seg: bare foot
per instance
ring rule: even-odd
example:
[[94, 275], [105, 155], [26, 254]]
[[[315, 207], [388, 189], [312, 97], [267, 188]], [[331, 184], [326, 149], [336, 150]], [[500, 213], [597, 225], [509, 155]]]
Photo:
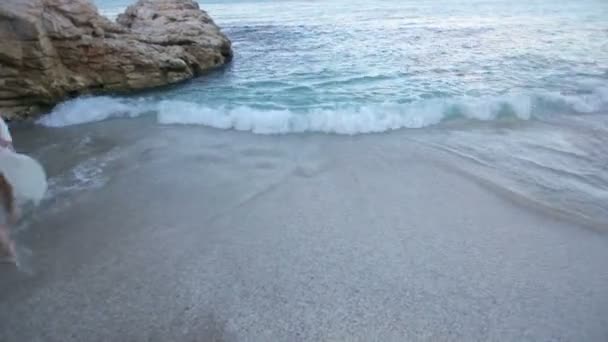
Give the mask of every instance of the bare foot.
[[19, 220], [21, 216], [21, 213], [20, 209], [16, 208], [14, 208], [8, 217], [8, 223], [12, 225], [17, 223]]
[[0, 264], [12, 264], [16, 265], [17, 263], [15, 258], [13, 257], [1, 257], [0, 260]]
[[0, 264], [16, 264], [17, 262], [14, 244], [10, 244], [12, 245], [4, 246], [0, 246], [3, 250], [4, 249], [0, 255]]

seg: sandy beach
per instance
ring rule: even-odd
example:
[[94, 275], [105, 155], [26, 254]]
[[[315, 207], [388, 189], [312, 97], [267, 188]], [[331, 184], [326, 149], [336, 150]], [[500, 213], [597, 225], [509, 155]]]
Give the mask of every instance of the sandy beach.
[[197, 127], [161, 126], [149, 119], [116, 120], [64, 129], [29, 127], [14, 130], [18, 148], [38, 156], [48, 169], [52, 192], [40, 208], [25, 219], [17, 234], [24, 265], [22, 271], [5, 265], [0, 266], [0, 341], [403, 341], [407, 340], [528, 341], [603, 341], [608, 339], [608, 270], [602, 261], [608, 258], [608, 238], [603, 231], [582, 226], [510, 196], [471, 174], [472, 162], [421, 143], [427, 133], [408, 131], [354, 137], [314, 134], [267, 136]]

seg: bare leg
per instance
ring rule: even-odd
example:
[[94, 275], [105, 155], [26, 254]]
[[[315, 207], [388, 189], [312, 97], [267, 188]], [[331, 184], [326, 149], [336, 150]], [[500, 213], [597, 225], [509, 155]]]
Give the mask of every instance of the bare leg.
[[19, 214], [14, 202], [13, 191], [12, 187], [5, 178], [3, 174], [0, 173], [0, 201], [3, 208], [0, 208], [5, 212], [0, 217], [4, 217], [7, 222], [0, 222], [0, 247], [3, 253], [8, 256], [8, 261], [15, 262], [16, 258], [16, 252], [14, 242], [10, 239], [9, 225], [17, 222]]
[[13, 191], [13, 189], [11, 185], [1, 172], [0, 175], [0, 201], [2, 204], [5, 211], [9, 216], [9, 220], [12, 219], [16, 219], [18, 214], [16, 210], [15, 201]]
[[10, 234], [8, 228], [5, 224], [0, 224], [0, 249], [4, 251], [5, 258], [0, 259], [0, 261], [11, 262], [16, 262], [16, 252], [14, 242], [10, 238]]

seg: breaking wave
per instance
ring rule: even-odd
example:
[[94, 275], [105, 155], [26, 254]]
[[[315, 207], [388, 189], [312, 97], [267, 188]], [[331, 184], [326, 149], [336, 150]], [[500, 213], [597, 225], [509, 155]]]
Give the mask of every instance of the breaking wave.
[[438, 124], [447, 119], [454, 118], [462, 118], [488, 121], [506, 117], [526, 120], [539, 116], [557, 113], [577, 114], [602, 112], [608, 110], [608, 88], [597, 88], [592, 91], [580, 94], [543, 93], [539, 94], [511, 94], [499, 96], [444, 98], [429, 99], [400, 104], [391, 103], [302, 110], [278, 109], [262, 109], [249, 106], [208, 106], [200, 103], [178, 100], [156, 100], [144, 98], [112, 97], [103, 96], [78, 98], [60, 104], [50, 113], [39, 120], [39, 124], [51, 127], [60, 127], [115, 118], [137, 117], [145, 114], [156, 115], [160, 124], [202, 125], [222, 129], [231, 129], [252, 132], [258, 134], [279, 134], [305, 132], [317, 132], [343, 134], [375, 133], [404, 128], [421, 128]]

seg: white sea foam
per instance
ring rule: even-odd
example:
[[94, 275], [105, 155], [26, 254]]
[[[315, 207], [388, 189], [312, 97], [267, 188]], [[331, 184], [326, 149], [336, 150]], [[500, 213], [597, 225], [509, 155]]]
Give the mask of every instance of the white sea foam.
[[593, 91], [582, 94], [571, 94], [565, 95], [557, 93], [550, 93], [546, 95], [548, 99], [571, 108], [578, 113], [591, 113], [606, 109], [608, 106], [608, 87], [598, 87], [593, 89]]
[[45, 198], [50, 199], [70, 192], [99, 188], [105, 185], [109, 179], [105, 172], [106, 166], [116, 158], [115, 153], [109, 153], [102, 156], [97, 156], [83, 161], [74, 167], [65, 172], [48, 179], [49, 185]]
[[138, 116], [149, 110], [153, 109], [154, 104], [141, 101], [130, 100], [113, 97], [101, 96], [96, 97], [84, 97], [78, 98], [61, 103], [49, 114], [39, 119], [38, 123], [50, 127], [61, 127], [105, 120], [110, 118], [123, 117], [133, 117]]
[[569, 113], [586, 113], [602, 111], [608, 108], [608, 88], [598, 88], [591, 92], [583, 94], [571, 94], [547, 93], [530, 95], [526, 94], [513, 94], [498, 96], [432, 99], [403, 104], [381, 104], [338, 107], [333, 109], [313, 109], [303, 112], [296, 112], [288, 110], [263, 110], [244, 106], [238, 107], [213, 107], [193, 102], [173, 100], [164, 100], [160, 101], [111, 97], [87, 97], [75, 99], [61, 104], [49, 114], [38, 120], [40, 124], [52, 127], [60, 127], [120, 117], [135, 117], [147, 113], [156, 113], [159, 124], [169, 124], [202, 125], [222, 129], [231, 129], [262, 134], [279, 134], [299, 132], [318, 132], [344, 134], [372, 133], [404, 128], [421, 128], [437, 124], [449, 117], [461, 117], [478, 120], [494, 120], [505, 115], [526, 120], [543, 111], [543, 106]]
[[286, 110], [260, 110], [247, 107], [227, 108], [210, 108], [194, 103], [175, 101], [164, 101], [159, 105], [158, 119], [161, 124], [198, 124], [223, 129], [232, 129], [260, 134], [276, 134], [300, 132], [318, 132], [344, 134], [368, 133], [379, 132], [406, 127], [411, 128], [420, 128], [440, 122], [443, 117], [443, 103], [422, 103], [416, 106], [392, 105], [388, 104], [382, 105], [320, 110], [313, 110], [303, 113], [299, 113]]

